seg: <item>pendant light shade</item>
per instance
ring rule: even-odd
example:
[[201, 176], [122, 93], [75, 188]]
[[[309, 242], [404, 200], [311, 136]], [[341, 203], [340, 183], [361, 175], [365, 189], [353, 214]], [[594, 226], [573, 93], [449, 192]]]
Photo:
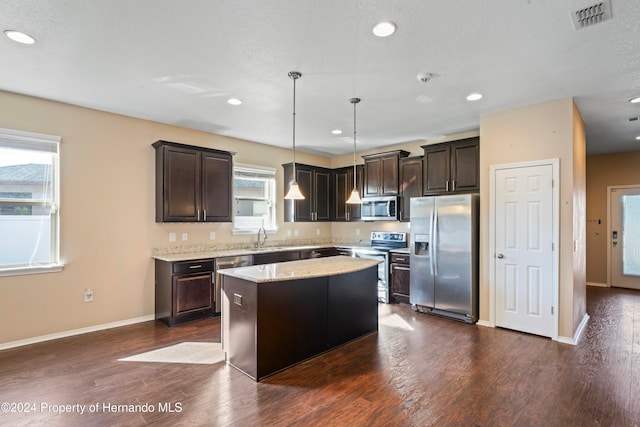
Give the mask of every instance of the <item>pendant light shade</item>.
[[350, 101], [353, 105], [354, 109], [354, 129], [353, 133], [354, 137], [353, 148], [353, 189], [350, 196], [346, 202], [348, 204], [361, 204], [362, 200], [358, 191], [356, 181], [357, 174], [356, 169], [356, 104], [360, 102], [360, 98], [351, 98]]
[[284, 197], [285, 199], [298, 200], [302, 200], [306, 198], [301, 192], [298, 184], [296, 180], [296, 171], [295, 148], [295, 116], [296, 84], [296, 80], [302, 76], [300, 72], [292, 71], [287, 74], [293, 81], [293, 180], [290, 184], [289, 190]]

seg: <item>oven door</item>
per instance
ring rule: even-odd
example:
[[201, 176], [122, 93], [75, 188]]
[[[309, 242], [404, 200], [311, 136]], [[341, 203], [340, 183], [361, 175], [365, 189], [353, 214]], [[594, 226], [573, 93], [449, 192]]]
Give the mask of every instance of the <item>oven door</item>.
[[388, 252], [377, 251], [369, 249], [353, 249], [353, 257], [358, 258], [370, 259], [382, 261], [378, 266], [378, 301], [380, 302], [389, 303], [388, 270]]

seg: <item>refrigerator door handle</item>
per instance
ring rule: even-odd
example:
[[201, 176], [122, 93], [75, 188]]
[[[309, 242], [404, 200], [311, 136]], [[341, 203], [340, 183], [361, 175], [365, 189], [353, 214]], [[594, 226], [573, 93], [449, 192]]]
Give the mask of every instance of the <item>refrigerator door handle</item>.
[[438, 234], [437, 236], [438, 230], [437, 228], [438, 224], [438, 213], [436, 208], [434, 206], [433, 215], [433, 230], [431, 236], [431, 241], [432, 239], [431, 245], [432, 255], [431, 260], [432, 264], [433, 276], [437, 276], [438, 272], [437, 265], [437, 254]]

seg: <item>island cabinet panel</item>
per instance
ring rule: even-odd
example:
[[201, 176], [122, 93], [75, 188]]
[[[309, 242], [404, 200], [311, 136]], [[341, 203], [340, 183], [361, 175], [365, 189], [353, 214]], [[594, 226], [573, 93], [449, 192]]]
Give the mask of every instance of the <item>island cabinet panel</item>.
[[222, 342], [228, 363], [257, 381], [326, 351], [367, 334], [377, 331], [377, 265], [359, 271], [340, 275], [256, 283], [250, 280], [223, 274], [223, 333]]
[[[333, 348], [378, 329], [377, 292], [377, 271], [373, 269], [329, 277], [328, 290], [328, 310], [331, 314], [328, 319], [328, 347]], [[353, 285], [357, 283], [362, 285]]]
[[232, 162], [232, 153], [224, 151], [192, 146], [166, 141], [158, 141], [152, 145], [156, 150], [156, 222], [230, 222], [232, 218], [231, 202], [233, 169]]
[[475, 192], [479, 190], [479, 137], [474, 137], [456, 141], [422, 146], [424, 150], [423, 169], [423, 196], [432, 195]]

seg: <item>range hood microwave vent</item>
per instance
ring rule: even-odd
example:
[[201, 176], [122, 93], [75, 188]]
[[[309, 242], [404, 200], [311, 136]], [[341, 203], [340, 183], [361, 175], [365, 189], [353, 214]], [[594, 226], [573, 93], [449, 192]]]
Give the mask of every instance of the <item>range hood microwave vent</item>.
[[571, 17], [574, 29], [577, 30], [600, 23], [611, 18], [612, 17], [610, 0], [604, 0], [606, 1], [599, 2], [591, 6], [571, 12]]

